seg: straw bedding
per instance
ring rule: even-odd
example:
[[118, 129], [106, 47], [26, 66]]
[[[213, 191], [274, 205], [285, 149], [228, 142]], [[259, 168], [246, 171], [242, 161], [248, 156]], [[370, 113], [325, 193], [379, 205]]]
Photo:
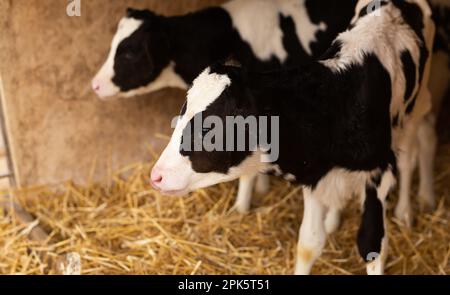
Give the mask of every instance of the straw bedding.
[[[196, 192], [184, 198], [163, 197], [148, 186], [148, 174], [152, 163], [132, 165], [111, 175], [110, 186], [92, 184], [82, 188], [69, 182], [60, 187], [33, 187], [11, 192], [36, 219], [34, 223], [20, 224], [14, 217], [0, 211], [0, 273], [5, 274], [242, 274], [291, 274], [293, 270], [298, 229], [302, 214], [301, 190], [279, 179], [272, 179], [272, 190], [267, 196], [254, 196], [252, 211], [243, 216], [231, 210], [236, 192], [236, 183], [224, 184]], [[449, 206], [450, 176], [450, 143], [440, 147], [437, 164], [436, 185], [439, 208], [433, 213], [422, 213], [416, 216], [416, 222], [412, 231], [400, 225], [392, 218], [392, 210], [389, 211], [389, 227], [390, 249], [386, 273], [391, 274], [450, 274], [450, 210]], [[355, 238], [359, 222], [358, 206], [354, 204], [344, 211], [342, 227], [329, 238], [324, 253], [313, 269], [313, 274], [365, 274], [365, 267], [357, 252]], [[37, 223], [49, 233], [48, 240], [41, 242], [32, 241], [26, 236]], [[389, 202], [391, 210], [395, 202], [396, 196], [392, 195]]]

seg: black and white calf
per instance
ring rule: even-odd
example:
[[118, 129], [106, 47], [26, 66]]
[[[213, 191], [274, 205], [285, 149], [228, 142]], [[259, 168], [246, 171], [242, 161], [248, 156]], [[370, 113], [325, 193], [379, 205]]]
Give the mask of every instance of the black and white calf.
[[[299, 235], [296, 268], [296, 274], [308, 274], [314, 262], [320, 255], [326, 239], [325, 216], [327, 212], [338, 212], [354, 194], [359, 196], [362, 203], [363, 213], [357, 241], [360, 254], [367, 263], [367, 273], [382, 275], [387, 248], [387, 238], [385, 224], [385, 199], [395, 184], [396, 163], [414, 157], [411, 143], [416, 140], [418, 128], [431, 108], [431, 100], [428, 89], [430, 55], [434, 33], [431, 11], [426, 0], [400, 0], [382, 1], [381, 7], [373, 13], [367, 13], [370, 0], [359, 0], [357, 12], [348, 30], [338, 36], [322, 60], [296, 68], [259, 74], [247, 72], [241, 68], [218, 65], [210, 66], [195, 79], [188, 93], [186, 102], [169, 143], [152, 171], [151, 180], [154, 187], [165, 193], [185, 193], [195, 189], [244, 176], [251, 177], [261, 171], [275, 170], [304, 188], [304, 213]], [[195, 129], [193, 135], [191, 127], [196, 119], [205, 120], [212, 116], [222, 118], [244, 116], [279, 118], [279, 159], [267, 164], [264, 149], [250, 145], [246, 151], [206, 151], [185, 149], [185, 142], [206, 137], [213, 130]], [[259, 125], [256, 134], [247, 134], [248, 139], [263, 133]], [[226, 141], [230, 138], [216, 138]]]
[[98, 95], [103, 98], [116, 95], [129, 96], [150, 92], [166, 87], [176, 87], [185, 89], [208, 65], [219, 60], [223, 60], [231, 56], [247, 67], [256, 70], [274, 69], [281, 66], [301, 63], [323, 54], [337, 35], [347, 27], [352, 17], [357, 0], [233, 0], [221, 6], [208, 8], [181, 16], [165, 17], [146, 10], [137, 10], [129, 9], [126, 16], [120, 22], [112, 42], [110, 51], [105, 63], [93, 80], [93, 88]]

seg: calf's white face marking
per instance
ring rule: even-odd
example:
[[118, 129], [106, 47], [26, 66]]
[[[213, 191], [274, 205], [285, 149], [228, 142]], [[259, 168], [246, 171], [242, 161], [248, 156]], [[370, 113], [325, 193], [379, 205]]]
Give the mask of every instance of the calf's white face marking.
[[258, 171], [260, 167], [260, 153], [256, 152], [249, 156], [238, 165], [229, 168], [227, 173], [220, 173], [214, 172], [200, 173], [195, 171], [191, 162], [188, 156], [183, 156], [180, 151], [183, 132], [195, 115], [206, 110], [209, 105], [215, 101], [232, 82], [228, 76], [211, 73], [209, 68], [203, 72], [194, 80], [192, 88], [188, 90], [186, 105], [186, 111], [178, 120], [170, 141], [168, 145], [155, 165], [151, 174], [151, 182], [154, 187], [163, 193], [168, 194], [183, 195], [193, 190], [236, 179], [242, 175], [252, 175]]
[[112, 80], [114, 76], [114, 61], [118, 47], [121, 42], [132, 34], [142, 25], [143, 21], [132, 18], [124, 17], [119, 23], [117, 32], [113, 38], [110, 51], [106, 61], [92, 81], [92, 85], [93, 89], [100, 98], [103, 98], [116, 95], [120, 92], [120, 89], [114, 84]]
[[[166, 87], [171, 87], [187, 89], [186, 82], [174, 71], [175, 65], [173, 62], [169, 62], [147, 47], [149, 42], [165, 51], [164, 45], [152, 40], [150, 41], [146, 38], [151, 38], [152, 34], [156, 34], [161, 33], [157, 27], [154, 28], [155, 32], [147, 32], [143, 36], [141, 32], [138, 36], [131, 37], [136, 39], [132, 43], [138, 43], [141, 51], [145, 51], [147, 58], [153, 61], [143, 65], [141, 60], [128, 60], [121, 58], [119, 62], [119, 69], [116, 68], [117, 57], [118, 51], [119, 47], [123, 41], [131, 36], [144, 25], [144, 21], [130, 17], [124, 17], [119, 23], [118, 29], [113, 39], [110, 51], [106, 61], [92, 82], [92, 87], [98, 96], [103, 99], [109, 97], [119, 95], [124, 97], [128, 97], [156, 91]], [[155, 69], [154, 61], [161, 62], [164, 67], [158, 75], [151, 74]], [[122, 88], [124, 83], [128, 83], [131, 81], [121, 81], [123, 77], [134, 82], [132, 87], [126, 86], [127, 91]], [[140, 68], [139, 67], [136, 63], [141, 63]], [[116, 73], [117, 70], [122, 73]], [[117, 80], [118, 76], [122, 77]]]

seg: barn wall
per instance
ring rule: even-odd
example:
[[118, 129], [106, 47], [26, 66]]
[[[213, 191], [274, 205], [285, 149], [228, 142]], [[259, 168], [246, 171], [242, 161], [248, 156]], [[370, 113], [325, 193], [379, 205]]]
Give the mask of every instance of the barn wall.
[[118, 21], [124, 14], [126, 7], [149, 8], [166, 15], [178, 14], [223, 1], [215, 0], [82, 0], [81, 17], [69, 17], [66, 13], [67, 0], [0, 0], [0, 72], [4, 86], [4, 105], [6, 109], [7, 127], [12, 147], [16, 173], [22, 185], [55, 183], [69, 178], [82, 183], [87, 179], [93, 160], [97, 160], [96, 180], [102, 180], [109, 165], [114, 169], [130, 163], [149, 159], [148, 145], [159, 151], [166, 141], [154, 137], [156, 133], [170, 134], [169, 120], [177, 113], [183, 99], [183, 92], [178, 90], [164, 90], [156, 94], [104, 103], [97, 99], [90, 89], [90, 81], [105, 59]]

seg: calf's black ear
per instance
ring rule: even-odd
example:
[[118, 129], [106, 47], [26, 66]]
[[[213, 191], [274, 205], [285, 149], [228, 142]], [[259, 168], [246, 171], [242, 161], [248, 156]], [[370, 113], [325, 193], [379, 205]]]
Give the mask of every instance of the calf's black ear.
[[127, 17], [132, 17], [134, 13], [135, 14], [137, 11], [137, 10], [130, 7], [129, 6], [126, 10], [126, 13]]
[[230, 56], [230, 57], [216, 61], [210, 65], [211, 72], [214, 72], [220, 74], [232, 74], [237, 72], [241, 72], [245, 69], [244, 68], [240, 62], [236, 59]]
[[211, 72], [219, 74], [226, 75], [232, 80], [233, 84], [239, 85], [239, 87], [244, 87], [246, 83], [248, 75], [248, 71], [246, 67], [241, 65], [240, 62], [233, 59], [224, 59], [226, 60], [221, 60], [214, 63], [210, 66]]
[[231, 55], [223, 61], [223, 64], [226, 66], [237, 67], [241, 68], [242, 66], [241, 62], [236, 59], [233, 55]]
[[157, 15], [153, 12], [149, 10], [145, 9], [145, 10], [134, 9], [134, 8], [129, 7], [126, 9], [126, 13], [127, 17], [131, 17], [133, 18], [145, 20], [149, 20], [154, 19]]

